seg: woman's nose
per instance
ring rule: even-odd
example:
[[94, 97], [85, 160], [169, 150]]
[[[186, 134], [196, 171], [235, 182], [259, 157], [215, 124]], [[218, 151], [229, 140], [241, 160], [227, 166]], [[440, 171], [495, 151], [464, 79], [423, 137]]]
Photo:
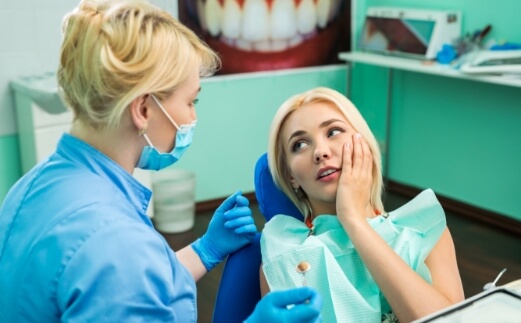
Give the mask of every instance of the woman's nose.
[[329, 159], [331, 155], [331, 153], [329, 147], [326, 146], [328, 145], [320, 145], [316, 147], [314, 153], [314, 161], [317, 163], [324, 159]]

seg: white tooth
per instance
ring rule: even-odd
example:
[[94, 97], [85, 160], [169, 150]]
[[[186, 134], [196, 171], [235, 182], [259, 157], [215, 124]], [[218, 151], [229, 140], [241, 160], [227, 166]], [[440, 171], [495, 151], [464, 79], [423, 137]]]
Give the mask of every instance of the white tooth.
[[204, 17], [205, 17], [206, 23], [208, 30], [212, 36], [217, 36], [221, 32], [222, 10], [218, 0], [207, 0], [204, 9], [205, 13]]
[[304, 37], [300, 35], [296, 35], [296, 36], [290, 39], [288, 43], [289, 47], [294, 47], [298, 45], [304, 41]]
[[225, 0], [224, 5], [224, 9], [222, 17], [222, 32], [225, 37], [232, 38], [239, 38], [241, 33], [242, 23], [242, 12], [238, 3], [236, 0]]
[[265, 1], [263, 0], [245, 0], [243, 8], [243, 26], [242, 37], [247, 40], [253, 42], [264, 40], [268, 39], [270, 34], [269, 17], [269, 11]]
[[297, 17], [295, 5], [293, 0], [274, 0], [272, 5], [271, 20], [271, 37], [273, 40], [286, 39], [291, 38], [297, 34]]
[[270, 52], [271, 50], [271, 45], [269, 40], [265, 40], [267, 41], [262, 41], [254, 43], [253, 46], [254, 50], [258, 51], [259, 52]]
[[315, 12], [315, 8], [313, 4], [313, 0], [302, 0], [297, 10], [298, 30], [300, 34], [306, 34], [311, 32], [315, 29], [317, 21], [316, 13]]
[[326, 176], [335, 172], [333, 169], [329, 169], [331, 170], [328, 170], [324, 172], [319, 176], [323, 177]]
[[313, 38], [317, 33], [317, 32], [315, 29], [314, 31], [308, 34], [304, 35], [303, 36], [305, 40]]
[[205, 5], [203, 0], [197, 0], [197, 11], [200, 24], [203, 30], [208, 30], [208, 28], [206, 22], [205, 9]]
[[328, 21], [330, 22], [338, 15], [340, 10], [341, 0], [331, 0], [332, 4], [331, 4], [329, 16]]
[[235, 39], [223, 37], [221, 37], [220, 40], [224, 43], [231, 47], [235, 47], [236, 42]]
[[252, 43], [247, 40], [240, 38], [241, 39], [237, 39], [235, 46], [240, 49], [246, 51], [252, 51], [253, 47]]
[[320, 28], [324, 28], [327, 24], [331, 6], [331, 0], [318, 0], [318, 2], [316, 8], [317, 17], [318, 25]]
[[272, 40], [271, 48], [274, 52], [286, 50], [288, 47], [288, 42], [285, 40]]

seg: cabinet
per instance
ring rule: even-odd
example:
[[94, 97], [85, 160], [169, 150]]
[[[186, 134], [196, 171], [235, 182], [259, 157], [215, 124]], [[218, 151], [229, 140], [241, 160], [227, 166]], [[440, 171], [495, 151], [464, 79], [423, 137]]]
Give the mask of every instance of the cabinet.
[[386, 109], [387, 107], [386, 122], [386, 130], [385, 147], [386, 147], [383, 173], [387, 181], [389, 175], [390, 155], [389, 149], [391, 140], [391, 123], [392, 105], [393, 83], [393, 74], [394, 70], [416, 73], [426, 74], [469, 81], [481, 82], [519, 88], [521, 88], [521, 75], [511, 75], [477, 74], [466, 74], [449, 66], [430, 61], [424, 61], [394, 56], [355, 51], [340, 53], [339, 58], [347, 63], [347, 78], [348, 86], [346, 90], [348, 99], [351, 97], [351, 83], [357, 81], [352, 79], [352, 66], [357, 63], [365, 64], [387, 68], [389, 69], [387, 88]]

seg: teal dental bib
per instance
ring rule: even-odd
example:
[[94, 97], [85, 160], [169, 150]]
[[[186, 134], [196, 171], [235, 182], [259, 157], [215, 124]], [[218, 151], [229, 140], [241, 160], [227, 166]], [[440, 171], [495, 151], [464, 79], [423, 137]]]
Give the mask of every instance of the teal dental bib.
[[[289, 216], [277, 215], [267, 222], [262, 232], [261, 245], [263, 268], [270, 290], [280, 290], [302, 286], [305, 280], [307, 286], [316, 288], [324, 298], [322, 313], [323, 322], [381, 322], [381, 315], [392, 311], [379, 288], [364, 264], [336, 216], [330, 215], [320, 215], [313, 220], [314, 230], [312, 236], [308, 227], [301, 221]], [[392, 248], [401, 258], [427, 282], [431, 283], [430, 273], [424, 262], [446, 227], [446, 222], [444, 212], [433, 191], [429, 189], [421, 193], [408, 203], [385, 216], [379, 216], [367, 220], [370, 225]], [[304, 260], [311, 265], [305, 276], [297, 271], [297, 265]]]

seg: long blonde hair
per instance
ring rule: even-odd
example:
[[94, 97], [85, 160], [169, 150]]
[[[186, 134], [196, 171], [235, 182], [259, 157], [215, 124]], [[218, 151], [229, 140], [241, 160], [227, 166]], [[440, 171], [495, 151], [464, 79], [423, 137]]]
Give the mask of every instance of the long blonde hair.
[[61, 51], [60, 63], [57, 74], [59, 86], [66, 103], [73, 111], [75, 121], [80, 121], [94, 128], [117, 127], [126, 108], [135, 98], [148, 93], [154, 93], [161, 99], [167, 97], [185, 80], [195, 67], [200, 66], [200, 76], [212, 75], [220, 66], [220, 61], [217, 55], [190, 30], [165, 12], [143, 0], [83, 0], [75, 10], [65, 16], [62, 27], [64, 35]]
[[290, 181], [290, 171], [286, 159], [287, 157], [283, 146], [282, 137], [282, 130], [287, 119], [294, 111], [307, 104], [322, 102], [336, 107], [346, 118], [357, 132], [361, 134], [368, 144], [373, 157], [372, 183], [371, 188], [370, 202], [373, 208], [384, 214], [384, 209], [382, 199], [383, 183], [381, 161], [381, 153], [377, 141], [366, 122], [356, 107], [342, 94], [334, 90], [322, 87], [319, 87], [293, 96], [287, 100], [280, 106], [273, 119], [270, 130], [268, 148], [268, 163], [274, 182], [290, 199], [295, 204], [305, 217], [311, 215], [311, 208], [308, 200], [306, 194], [298, 194], [294, 191]]

